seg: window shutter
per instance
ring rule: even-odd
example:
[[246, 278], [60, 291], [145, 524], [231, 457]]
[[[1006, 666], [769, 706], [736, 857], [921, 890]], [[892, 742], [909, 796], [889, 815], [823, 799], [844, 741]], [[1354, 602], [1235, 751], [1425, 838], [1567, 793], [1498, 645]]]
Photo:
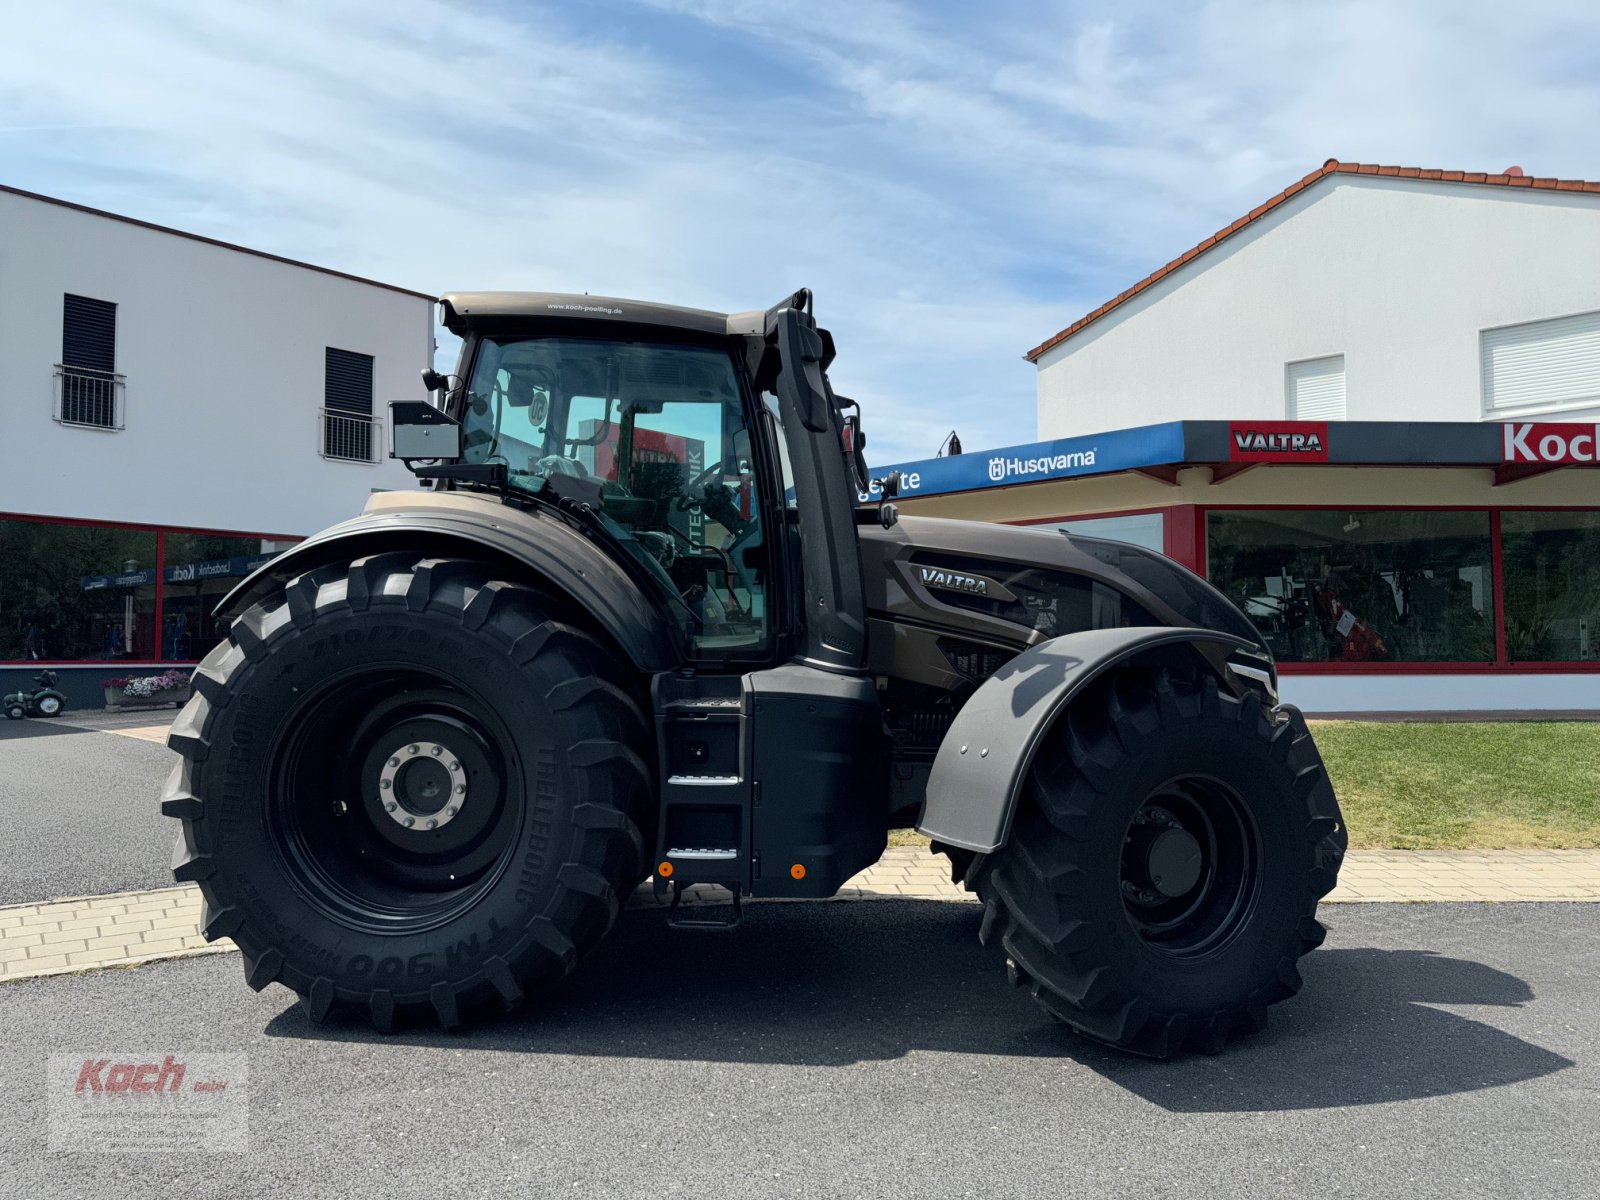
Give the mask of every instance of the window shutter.
[[1345, 362], [1342, 354], [1317, 359], [1288, 363], [1285, 369], [1287, 414], [1289, 419], [1312, 421], [1342, 420], [1346, 418]]
[[1491, 413], [1584, 406], [1600, 401], [1600, 311], [1481, 331], [1481, 371], [1484, 413]]
[[65, 366], [111, 373], [115, 371], [116, 304], [71, 294], [65, 294], [63, 309], [63, 341], [61, 362]]
[[373, 392], [373, 356], [328, 347], [325, 351], [325, 408], [331, 411], [369, 416], [372, 412]]

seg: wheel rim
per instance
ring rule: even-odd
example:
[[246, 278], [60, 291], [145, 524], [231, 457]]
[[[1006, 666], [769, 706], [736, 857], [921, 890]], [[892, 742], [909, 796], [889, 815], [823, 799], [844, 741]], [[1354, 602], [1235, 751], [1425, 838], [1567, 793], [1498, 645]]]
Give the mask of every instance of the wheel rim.
[[1190, 960], [1219, 953], [1250, 920], [1260, 888], [1260, 838], [1254, 819], [1236, 791], [1214, 778], [1184, 775], [1155, 788], [1134, 815], [1125, 831], [1118, 878], [1126, 917], [1147, 946], [1166, 957]]
[[410, 669], [366, 670], [331, 681], [301, 703], [290, 716], [269, 776], [268, 831], [275, 849], [301, 894], [322, 913], [350, 927], [383, 934], [421, 932], [452, 920], [491, 889], [509, 863], [520, 827], [523, 801], [513, 739], [491, 708], [476, 694], [445, 678]]
[[40, 700], [39, 704], [39, 708], [42, 715], [53, 716], [57, 714], [61, 708], [61, 702], [53, 697], [47, 697]]

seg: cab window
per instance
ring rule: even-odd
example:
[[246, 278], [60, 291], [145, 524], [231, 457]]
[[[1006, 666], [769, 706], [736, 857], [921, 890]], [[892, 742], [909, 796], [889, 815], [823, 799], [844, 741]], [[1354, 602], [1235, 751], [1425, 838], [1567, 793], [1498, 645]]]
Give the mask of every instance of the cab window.
[[464, 460], [505, 463], [512, 487], [538, 494], [552, 477], [565, 474], [598, 487], [598, 518], [669, 595], [667, 609], [696, 656], [746, 653], [767, 643], [769, 584], [751, 441], [739, 382], [730, 357], [721, 349], [567, 338], [485, 338], [480, 341], [463, 414]]

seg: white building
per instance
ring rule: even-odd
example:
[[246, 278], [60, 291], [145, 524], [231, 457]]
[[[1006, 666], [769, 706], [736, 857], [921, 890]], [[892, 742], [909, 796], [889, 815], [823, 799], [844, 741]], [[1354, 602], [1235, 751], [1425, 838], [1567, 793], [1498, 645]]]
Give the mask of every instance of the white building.
[[386, 405], [391, 398], [422, 398], [418, 372], [433, 361], [432, 296], [0, 186], [0, 662], [7, 683], [34, 662], [56, 662], [66, 685], [72, 669], [96, 676], [200, 657], [215, 637], [207, 608], [256, 558], [360, 510], [371, 490], [412, 486], [410, 474], [387, 458]]
[[1600, 186], [1577, 182], [1330, 162], [1035, 348], [1039, 437], [1048, 439], [1171, 420], [1320, 419], [1440, 421], [1506, 420], [1535, 414], [1566, 421], [1600, 420]]
[[1029, 351], [1037, 367], [1039, 443], [903, 466], [902, 506], [911, 512], [1038, 524], [1139, 542], [1201, 572], [1251, 616], [1280, 661], [1283, 696], [1312, 712], [1520, 709], [1600, 711], [1600, 183], [1330, 162]]

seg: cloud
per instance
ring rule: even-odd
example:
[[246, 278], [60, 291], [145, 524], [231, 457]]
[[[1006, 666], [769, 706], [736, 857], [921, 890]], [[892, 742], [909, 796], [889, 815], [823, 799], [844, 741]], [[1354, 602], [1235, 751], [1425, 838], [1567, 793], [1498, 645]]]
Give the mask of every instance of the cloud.
[[630, 295], [729, 310], [767, 305], [795, 285], [810, 285], [842, 348], [835, 383], [864, 402], [875, 461], [924, 456], [955, 426], [972, 449], [1033, 436], [1033, 376], [1023, 351], [1333, 155], [1348, 158], [1593, 176], [1591, 131], [1600, 123], [1600, 36], [1590, 4], [1219, 3], [1180, 6], [1148, 0], [1041, 5], [1012, 0], [981, 6], [787, 0], [468, 6], [433, 0], [184, 4], [67, 1], [8, 12], [8, 68], [0, 78], [0, 143], [10, 183], [424, 289], [515, 287]]

